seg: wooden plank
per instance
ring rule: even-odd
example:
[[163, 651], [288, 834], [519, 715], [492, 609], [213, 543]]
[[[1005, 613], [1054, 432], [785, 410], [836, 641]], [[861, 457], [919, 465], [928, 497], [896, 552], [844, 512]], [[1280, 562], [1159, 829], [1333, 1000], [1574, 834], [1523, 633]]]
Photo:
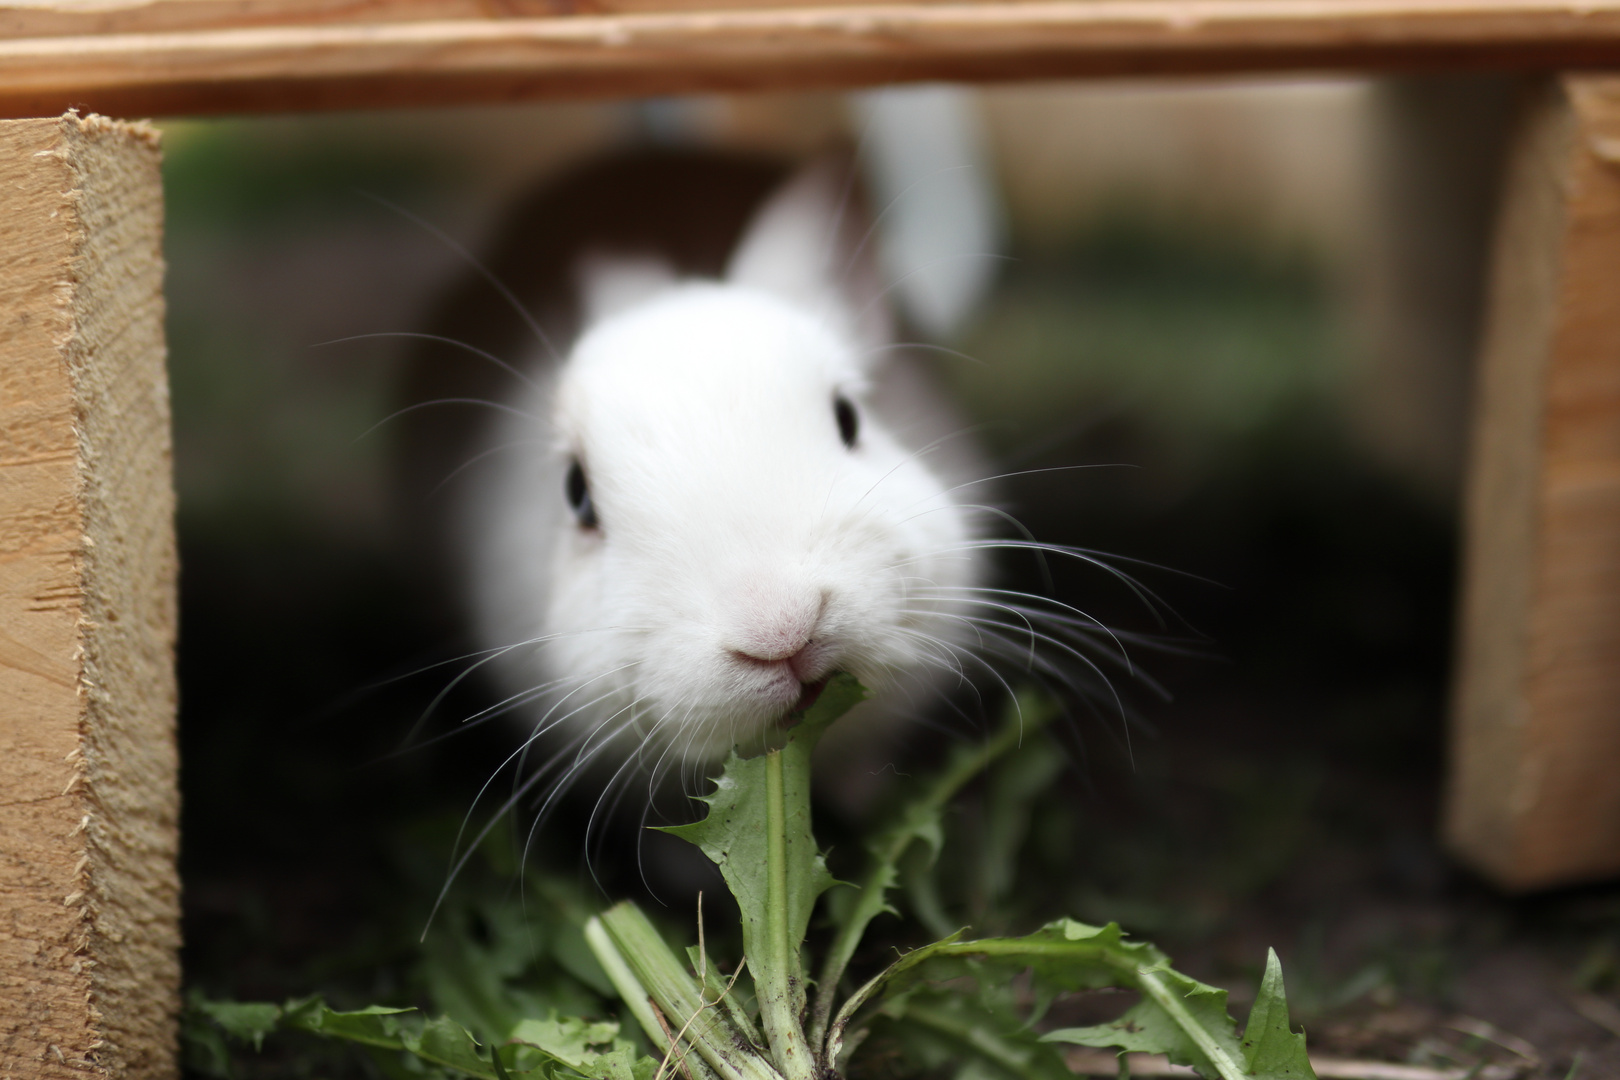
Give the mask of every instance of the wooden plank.
[[135, 1078], [175, 1076], [175, 1021], [178, 1005], [177, 767], [174, 734], [175, 556], [161, 284], [162, 197], [156, 134], [145, 126], [73, 117], [0, 123], [0, 213], [6, 236], [0, 251], [0, 1076], [20, 1080], [96, 1075]]
[[1620, 873], [1620, 300], [1620, 78], [1569, 77], [1543, 84], [1526, 111], [1510, 166], [1495, 259], [1471, 468], [1447, 832], [1454, 849], [1503, 886], [1526, 890]]
[[[638, 13], [713, 12], [784, 8], [815, 9], [851, 7], [981, 6], [952, 0], [923, 0], [919, 3], [895, 4], [888, 0], [645, 0], [397, 0], [39, 0], [0, 0], [0, 39], [96, 37], [177, 33], [206, 30], [351, 26], [442, 22], [509, 23], [565, 17]], [[1458, 28], [1490, 33], [1493, 20], [1572, 16], [1570, 30], [1580, 34], [1581, 15], [1604, 12], [1605, 4], [1445, 0], [1441, 2], [1373, 0], [1261, 0], [1257, 3], [1236, 3], [1231, 0], [1173, 0], [1129, 5], [1151, 19], [1179, 15], [1185, 29], [1195, 34], [1204, 20], [1222, 21], [1246, 14], [1279, 24], [1304, 19], [1359, 18], [1367, 29], [1399, 34], [1402, 21], [1412, 16], [1437, 15]], [[1017, 6], [1019, 0], [1008, 0], [999, 6]]]
[[160, 3], [15, 5], [0, 10], [11, 30], [0, 42], [0, 115], [39, 115], [73, 104], [112, 112], [168, 114], [326, 108], [844, 85], [935, 78], [983, 80], [1244, 71], [1466, 67], [1543, 68], [1620, 64], [1620, 0], [1016, 0], [970, 3], [862, 3], [775, 7], [775, 0], [628, 0], [622, 13], [536, 16], [519, 0], [520, 17], [464, 17], [466, 0], [409, 0], [406, 20], [383, 20], [375, 4], [353, 0], [317, 23], [312, 0], [268, 0], [235, 8], [224, 0], [166, 0]]
[[[74, 0], [46, 0], [40, 3], [0, 2], [0, 39], [164, 33], [215, 29], [421, 22], [439, 20], [502, 20], [643, 12], [704, 11], [806, 6], [802, 0], [502, 0], [498, 5], [481, 0], [133, 0], [112, 4]], [[817, 6], [869, 6], [874, 0], [818, 0]], [[921, 0], [927, 3], [947, 3], [953, 0]]]

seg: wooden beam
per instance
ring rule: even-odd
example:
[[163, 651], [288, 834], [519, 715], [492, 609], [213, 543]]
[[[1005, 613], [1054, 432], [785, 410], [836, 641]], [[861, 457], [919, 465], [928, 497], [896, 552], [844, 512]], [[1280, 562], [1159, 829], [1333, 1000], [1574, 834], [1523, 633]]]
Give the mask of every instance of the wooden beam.
[[176, 606], [169, 421], [163, 330], [161, 235], [163, 207], [156, 133], [144, 126], [70, 117], [0, 123], [0, 385], [0, 1075], [12, 1080], [76, 1077], [163, 1078], [175, 1076], [179, 967], [174, 649]]
[[1447, 831], [1454, 849], [1504, 887], [1528, 890], [1620, 873], [1620, 299], [1620, 77], [1567, 77], [1542, 84], [1525, 111], [1510, 164], [1496, 250], [1472, 452]]
[[771, 0], [560, 0], [540, 16], [538, 0], [514, 0], [515, 17], [488, 17], [474, 0], [410, 0], [396, 7], [367, 0], [325, 6], [309, 0], [152, 0], [117, 5], [64, 1], [0, 7], [0, 115], [40, 115], [73, 105], [126, 114], [173, 114], [376, 106], [845, 85], [936, 78], [979, 80], [1219, 72], [1486, 67], [1526, 69], [1620, 64], [1620, 0], [1012, 0], [971, 3], [819, 1], [813, 8]]

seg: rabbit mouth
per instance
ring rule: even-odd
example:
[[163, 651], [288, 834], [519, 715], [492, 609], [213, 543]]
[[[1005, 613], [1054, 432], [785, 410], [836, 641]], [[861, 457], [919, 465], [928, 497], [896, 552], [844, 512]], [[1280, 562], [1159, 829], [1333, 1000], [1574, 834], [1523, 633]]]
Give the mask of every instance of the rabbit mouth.
[[788, 711], [787, 716], [790, 725], [797, 722], [815, 703], [825, 688], [831, 676], [827, 675], [812, 683], [804, 684], [801, 695]]

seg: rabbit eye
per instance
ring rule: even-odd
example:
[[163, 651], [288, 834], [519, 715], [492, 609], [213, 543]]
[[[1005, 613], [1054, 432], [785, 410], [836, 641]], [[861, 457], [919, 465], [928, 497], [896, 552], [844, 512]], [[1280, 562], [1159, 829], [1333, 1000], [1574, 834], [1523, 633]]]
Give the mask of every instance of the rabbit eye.
[[565, 490], [566, 496], [580, 526], [588, 529], [599, 528], [599, 520], [591, 497], [588, 483], [581, 465], [577, 459], [571, 462], [565, 481]]
[[842, 441], [847, 448], [853, 448], [857, 439], [859, 427], [859, 417], [854, 405], [840, 393], [834, 400], [834, 414]]

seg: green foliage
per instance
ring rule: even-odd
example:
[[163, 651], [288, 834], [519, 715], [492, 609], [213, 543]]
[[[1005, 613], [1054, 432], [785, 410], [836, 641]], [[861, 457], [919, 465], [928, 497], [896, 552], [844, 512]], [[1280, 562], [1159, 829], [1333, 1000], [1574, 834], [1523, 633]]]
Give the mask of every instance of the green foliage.
[[[1231, 1080], [1252, 1077], [1287, 1080], [1312, 1076], [1301, 1037], [1289, 1033], [1280, 970], [1274, 955], [1250, 1022], [1256, 1034], [1241, 1047], [1226, 1008], [1226, 993], [1171, 970], [1168, 959], [1149, 943], [1128, 941], [1116, 923], [1101, 928], [1062, 918], [1025, 937], [962, 941], [950, 938], [908, 953], [860, 989], [838, 1012], [830, 1037], [831, 1054], [836, 1060], [847, 1024], [867, 1005], [905, 997], [918, 984], [940, 985], [967, 978], [992, 992], [1027, 972], [1037, 1015], [1059, 993], [1111, 986], [1139, 991], [1142, 1001], [1111, 1024], [1050, 1032], [1043, 1041], [1166, 1054], [1172, 1062], [1193, 1066], [1201, 1075]], [[952, 1023], [961, 1036], [1005, 1047], [1016, 1046], [1031, 1024], [982, 997], [978, 1019], [957, 1017]], [[1030, 1069], [1015, 1070], [1019, 1076], [1040, 1074], [1040, 1059], [1025, 1049], [1019, 1055]], [[899, 1019], [915, 1011], [890, 1012]]]
[[[698, 846], [719, 868], [740, 909], [744, 958], [728, 976], [715, 967], [702, 943], [683, 957], [631, 901], [593, 915], [566, 897], [551, 896], [553, 918], [533, 930], [563, 965], [553, 982], [513, 986], [530, 968], [529, 955], [511, 947], [527, 924], [501, 907], [471, 909], [483, 926], [483, 944], [436, 948], [427, 981], [438, 1004], [458, 1018], [427, 1019], [414, 1010], [380, 1007], [340, 1013], [314, 997], [280, 1006], [192, 1000], [186, 1021], [189, 1061], [207, 1073], [228, 1076], [227, 1037], [258, 1046], [274, 1030], [295, 1030], [361, 1044], [388, 1077], [433, 1073], [502, 1080], [596, 1077], [606, 1080], [713, 1080], [819, 1080], [840, 1075], [865, 1041], [897, 1047], [909, 1070], [953, 1068], [961, 1079], [1055, 1080], [1069, 1075], [1059, 1049], [1064, 1044], [1158, 1053], [1218, 1080], [1314, 1080], [1302, 1037], [1290, 1029], [1280, 964], [1272, 951], [1245, 1031], [1240, 1038], [1221, 990], [1177, 972], [1153, 944], [1128, 939], [1116, 923], [1094, 927], [1065, 917], [1023, 936], [968, 939], [961, 930], [906, 953], [842, 997], [845, 974], [872, 919], [885, 911], [904, 870], [924, 882], [945, 845], [943, 812], [965, 785], [988, 770], [985, 822], [989, 847], [1014, 847], [1028, 827], [1032, 796], [1056, 775], [1051, 766], [1014, 754], [1051, 716], [1051, 706], [1027, 696], [1014, 702], [1000, 730], [980, 746], [962, 748], [872, 836], [859, 886], [834, 881], [810, 828], [810, 752], [825, 727], [866, 696], [855, 680], [840, 675], [774, 748], [750, 758], [733, 753], [716, 782], [703, 821], [666, 830]], [[1104, 987], [1133, 989], [1140, 1001], [1110, 1023], [1041, 1032], [1040, 1019], [1059, 995]], [[832, 932], [812, 1004], [807, 993], [805, 940], [818, 899], [838, 885], [829, 908]], [[640, 1054], [615, 1022], [557, 1014], [560, 999], [588, 1013], [615, 996], [662, 1059]], [[974, 889], [993, 900], [1011, 888], [1012, 857], [1003, 849], [982, 866]]]
[[598, 952], [625, 1002], [649, 1001], [658, 1010], [652, 1016], [638, 1010], [636, 1014], [654, 1044], [673, 1044], [668, 1056], [685, 1058], [688, 1046], [724, 1080], [773, 1080], [780, 1075], [767, 1060], [768, 1048], [755, 1045], [726, 1019], [717, 1007], [723, 994], [711, 996], [684, 966], [635, 904], [627, 902], [613, 906], [588, 927], [587, 939]]
[[853, 899], [833, 909], [837, 932], [820, 975], [810, 1037], [814, 1043], [824, 1039], [832, 1008], [833, 995], [871, 920], [881, 913], [899, 914], [887, 901], [887, 894], [898, 882], [902, 861], [910, 855], [915, 877], [930, 870], [944, 847], [943, 811], [963, 786], [1022, 743], [1024, 738], [1035, 736], [1054, 715], [1054, 706], [1027, 693], [1014, 701], [1000, 731], [981, 746], [959, 746], [938, 776], [924, 786], [916, 796], [902, 803], [887, 825], [879, 829], [867, 846], [871, 863]]
[[550, 1010], [578, 1014], [599, 1012], [603, 999], [613, 996], [614, 989], [583, 939], [583, 924], [589, 913], [561, 884], [531, 873], [524, 878], [526, 896], [512, 896], [509, 889], [488, 896], [462, 889], [438, 910], [434, 930], [424, 937], [415, 976], [427, 998], [483, 1039], [502, 1037], [525, 1018], [545, 1015]]
[[980, 984], [976, 993], [967, 994], [956, 988], [916, 987], [887, 1001], [872, 1024], [878, 1035], [876, 1041], [899, 1047], [905, 1059], [918, 1071], [936, 1071], [952, 1065], [959, 1080], [984, 1080], [989, 1077], [1013, 1077], [1019, 1080], [1065, 1080], [1073, 1076], [1055, 1045], [1043, 1042], [1019, 1014], [1012, 994], [1005, 987], [995, 988]]
[[743, 945], [751, 963], [761, 1020], [776, 1063], [788, 1080], [809, 1080], [815, 1075], [814, 1056], [799, 1020], [806, 1008], [805, 979], [800, 950], [815, 902], [834, 882], [811, 831], [810, 790], [810, 755], [825, 727], [866, 698], [867, 692], [851, 676], [835, 675], [803, 718], [790, 731], [783, 747], [747, 760], [732, 753], [712, 794], [704, 799], [710, 811], [700, 822], [664, 830], [698, 846], [718, 866], [742, 913]]
[[[521, 1020], [502, 1046], [486, 1051], [465, 1027], [446, 1017], [426, 1019], [416, 1010], [375, 1006], [353, 1011], [335, 1011], [317, 996], [284, 1004], [210, 1002], [193, 997], [189, 1010], [188, 1041], [197, 1039], [196, 1022], [205, 1017], [221, 1033], [259, 1045], [272, 1031], [300, 1031], [365, 1046], [386, 1075], [422, 1075], [422, 1066], [448, 1074], [490, 1080], [526, 1077], [535, 1080], [574, 1080], [580, 1076], [600, 1080], [650, 1080], [657, 1064], [649, 1057], [636, 1057], [632, 1043], [618, 1037], [618, 1024], [557, 1017]], [[414, 1059], [417, 1069], [402, 1065], [401, 1058]], [[229, 1076], [223, 1068], [212, 1075]]]
[[266, 1003], [243, 1003], [210, 1001], [194, 994], [191, 998], [190, 1006], [230, 1037], [253, 1043], [255, 1050], [260, 1050], [265, 1036], [277, 1028], [282, 1012], [280, 1007]]
[[281, 1014], [280, 1006], [264, 1003], [240, 1003], [209, 1000], [193, 991], [188, 997], [182, 1020], [182, 1041], [186, 1065], [192, 1070], [214, 1077], [229, 1077], [231, 1073], [231, 1057], [225, 1036], [252, 1044], [256, 1051], [262, 1048], [264, 1037], [276, 1030]]
[[544, 1020], [530, 1019], [521, 1021], [511, 1034], [511, 1041], [523, 1048], [515, 1056], [521, 1063], [532, 1050], [548, 1055], [558, 1063], [585, 1076], [601, 1077], [605, 1080], [647, 1080], [657, 1068], [652, 1057], [637, 1055], [629, 1041], [618, 1038], [619, 1025], [611, 1022], [589, 1022], [573, 1017], [559, 1019], [553, 1015]]

